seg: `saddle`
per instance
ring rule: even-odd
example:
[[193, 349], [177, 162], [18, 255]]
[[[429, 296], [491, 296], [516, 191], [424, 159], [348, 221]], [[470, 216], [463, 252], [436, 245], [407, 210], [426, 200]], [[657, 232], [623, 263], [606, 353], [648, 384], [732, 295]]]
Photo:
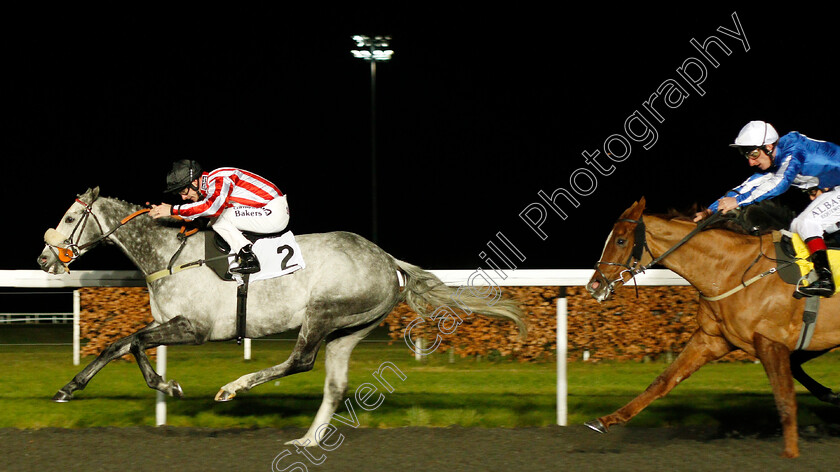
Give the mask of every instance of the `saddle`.
[[246, 316], [247, 298], [249, 285], [251, 281], [266, 279], [288, 274], [305, 267], [299, 248], [292, 232], [287, 229], [281, 232], [267, 234], [247, 232], [242, 233], [253, 245], [253, 249], [261, 263], [261, 270], [254, 274], [245, 274], [241, 276], [234, 276], [228, 271], [231, 254], [231, 247], [219, 234], [211, 230], [205, 231], [205, 264], [225, 281], [237, 281], [236, 334], [237, 345], [246, 337]]
[[[773, 239], [776, 250], [776, 255], [779, 275], [785, 282], [795, 285], [807, 286], [813, 279], [813, 264], [809, 259], [810, 253], [804, 242], [798, 234], [783, 230], [773, 232]], [[827, 236], [825, 240], [828, 250], [828, 257], [836, 287], [840, 280], [840, 274], [838, 270], [840, 266], [840, 242], [835, 237]], [[840, 291], [840, 285], [835, 292]]]
[[[816, 279], [816, 275], [813, 270], [813, 263], [808, 260], [810, 254], [804, 242], [798, 234], [782, 230], [773, 232], [773, 239], [776, 250], [777, 272], [784, 282], [798, 286], [807, 285]], [[803, 324], [795, 350], [805, 350], [809, 345], [814, 332], [821, 296], [807, 297], [803, 315]], [[840, 265], [840, 242], [834, 237], [828, 235], [825, 239], [828, 250], [828, 258], [836, 285], [840, 280], [837, 269]], [[793, 293], [795, 298], [801, 298], [805, 296], [797, 290]]]
[[[222, 279], [228, 281], [232, 281], [235, 279], [228, 270], [229, 265], [229, 261], [226, 255], [231, 255], [231, 250], [230, 246], [219, 234], [209, 228], [205, 233], [205, 254], [206, 266], [210, 268]], [[265, 239], [278, 238], [290, 232], [288, 229], [278, 233], [256, 233], [243, 231], [242, 233], [251, 243], [255, 243], [261, 239]]]

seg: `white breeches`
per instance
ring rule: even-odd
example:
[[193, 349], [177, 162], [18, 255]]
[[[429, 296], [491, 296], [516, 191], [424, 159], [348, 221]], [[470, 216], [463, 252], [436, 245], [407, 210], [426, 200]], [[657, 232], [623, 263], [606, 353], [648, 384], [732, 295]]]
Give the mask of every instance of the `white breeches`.
[[211, 224], [211, 228], [215, 231], [230, 245], [233, 252], [237, 253], [241, 248], [251, 242], [242, 235], [241, 231], [247, 231], [257, 233], [274, 233], [282, 231], [287, 227], [290, 215], [286, 195], [273, 200], [261, 208], [238, 205], [225, 209]]
[[791, 231], [798, 233], [803, 240], [815, 237], [822, 237], [824, 232], [831, 233], [838, 231], [840, 220], [840, 186], [822, 194], [817, 197], [800, 215], [795, 218], [791, 224]]

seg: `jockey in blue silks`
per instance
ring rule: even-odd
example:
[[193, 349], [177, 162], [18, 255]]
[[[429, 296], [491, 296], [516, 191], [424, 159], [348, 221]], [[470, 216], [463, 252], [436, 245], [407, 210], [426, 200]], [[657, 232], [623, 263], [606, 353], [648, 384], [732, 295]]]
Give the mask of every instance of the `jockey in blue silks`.
[[840, 167], [840, 146], [829, 142], [811, 139], [797, 132], [790, 132], [780, 138], [772, 125], [762, 121], [751, 121], [741, 129], [732, 147], [736, 147], [752, 167], [758, 167], [759, 171], [696, 216], [695, 222], [719, 210], [723, 213], [780, 195], [793, 186], [812, 191], [813, 202], [791, 223], [791, 231], [798, 233], [806, 243], [819, 280], [799, 289], [805, 295], [832, 296], [835, 288], [823, 237], [824, 232], [834, 233], [840, 226], [840, 186]]

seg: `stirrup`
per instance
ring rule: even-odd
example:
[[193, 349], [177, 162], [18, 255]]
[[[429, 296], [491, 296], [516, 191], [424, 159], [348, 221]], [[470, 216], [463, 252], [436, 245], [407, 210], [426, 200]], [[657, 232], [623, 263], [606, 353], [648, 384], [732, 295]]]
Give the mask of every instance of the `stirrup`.
[[798, 287], [796, 291], [806, 296], [814, 296], [831, 297], [835, 291], [835, 287], [833, 281], [829, 280], [818, 280], [805, 287]]
[[260, 271], [261, 268], [257, 260], [253, 260], [253, 262], [247, 261], [240, 264], [239, 261], [235, 261], [231, 264], [229, 268], [229, 272], [233, 274], [237, 274], [241, 275], [246, 274], [252, 274]]
[[241, 249], [229, 267], [229, 273], [241, 275], [245, 274], [252, 274], [260, 271], [261, 268], [258, 259], [251, 249], [251, 244]]

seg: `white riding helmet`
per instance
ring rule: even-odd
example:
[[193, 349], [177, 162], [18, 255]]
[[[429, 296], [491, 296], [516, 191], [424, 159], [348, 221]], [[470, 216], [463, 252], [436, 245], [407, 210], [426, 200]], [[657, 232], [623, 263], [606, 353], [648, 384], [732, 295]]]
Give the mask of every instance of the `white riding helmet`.
[[763, 121], [751, 121], [741, 129], [734, 143], [729, 145], [732, 147], [759, 147], [777, 142], [779, 138], [778, 134], [772, 125]]

